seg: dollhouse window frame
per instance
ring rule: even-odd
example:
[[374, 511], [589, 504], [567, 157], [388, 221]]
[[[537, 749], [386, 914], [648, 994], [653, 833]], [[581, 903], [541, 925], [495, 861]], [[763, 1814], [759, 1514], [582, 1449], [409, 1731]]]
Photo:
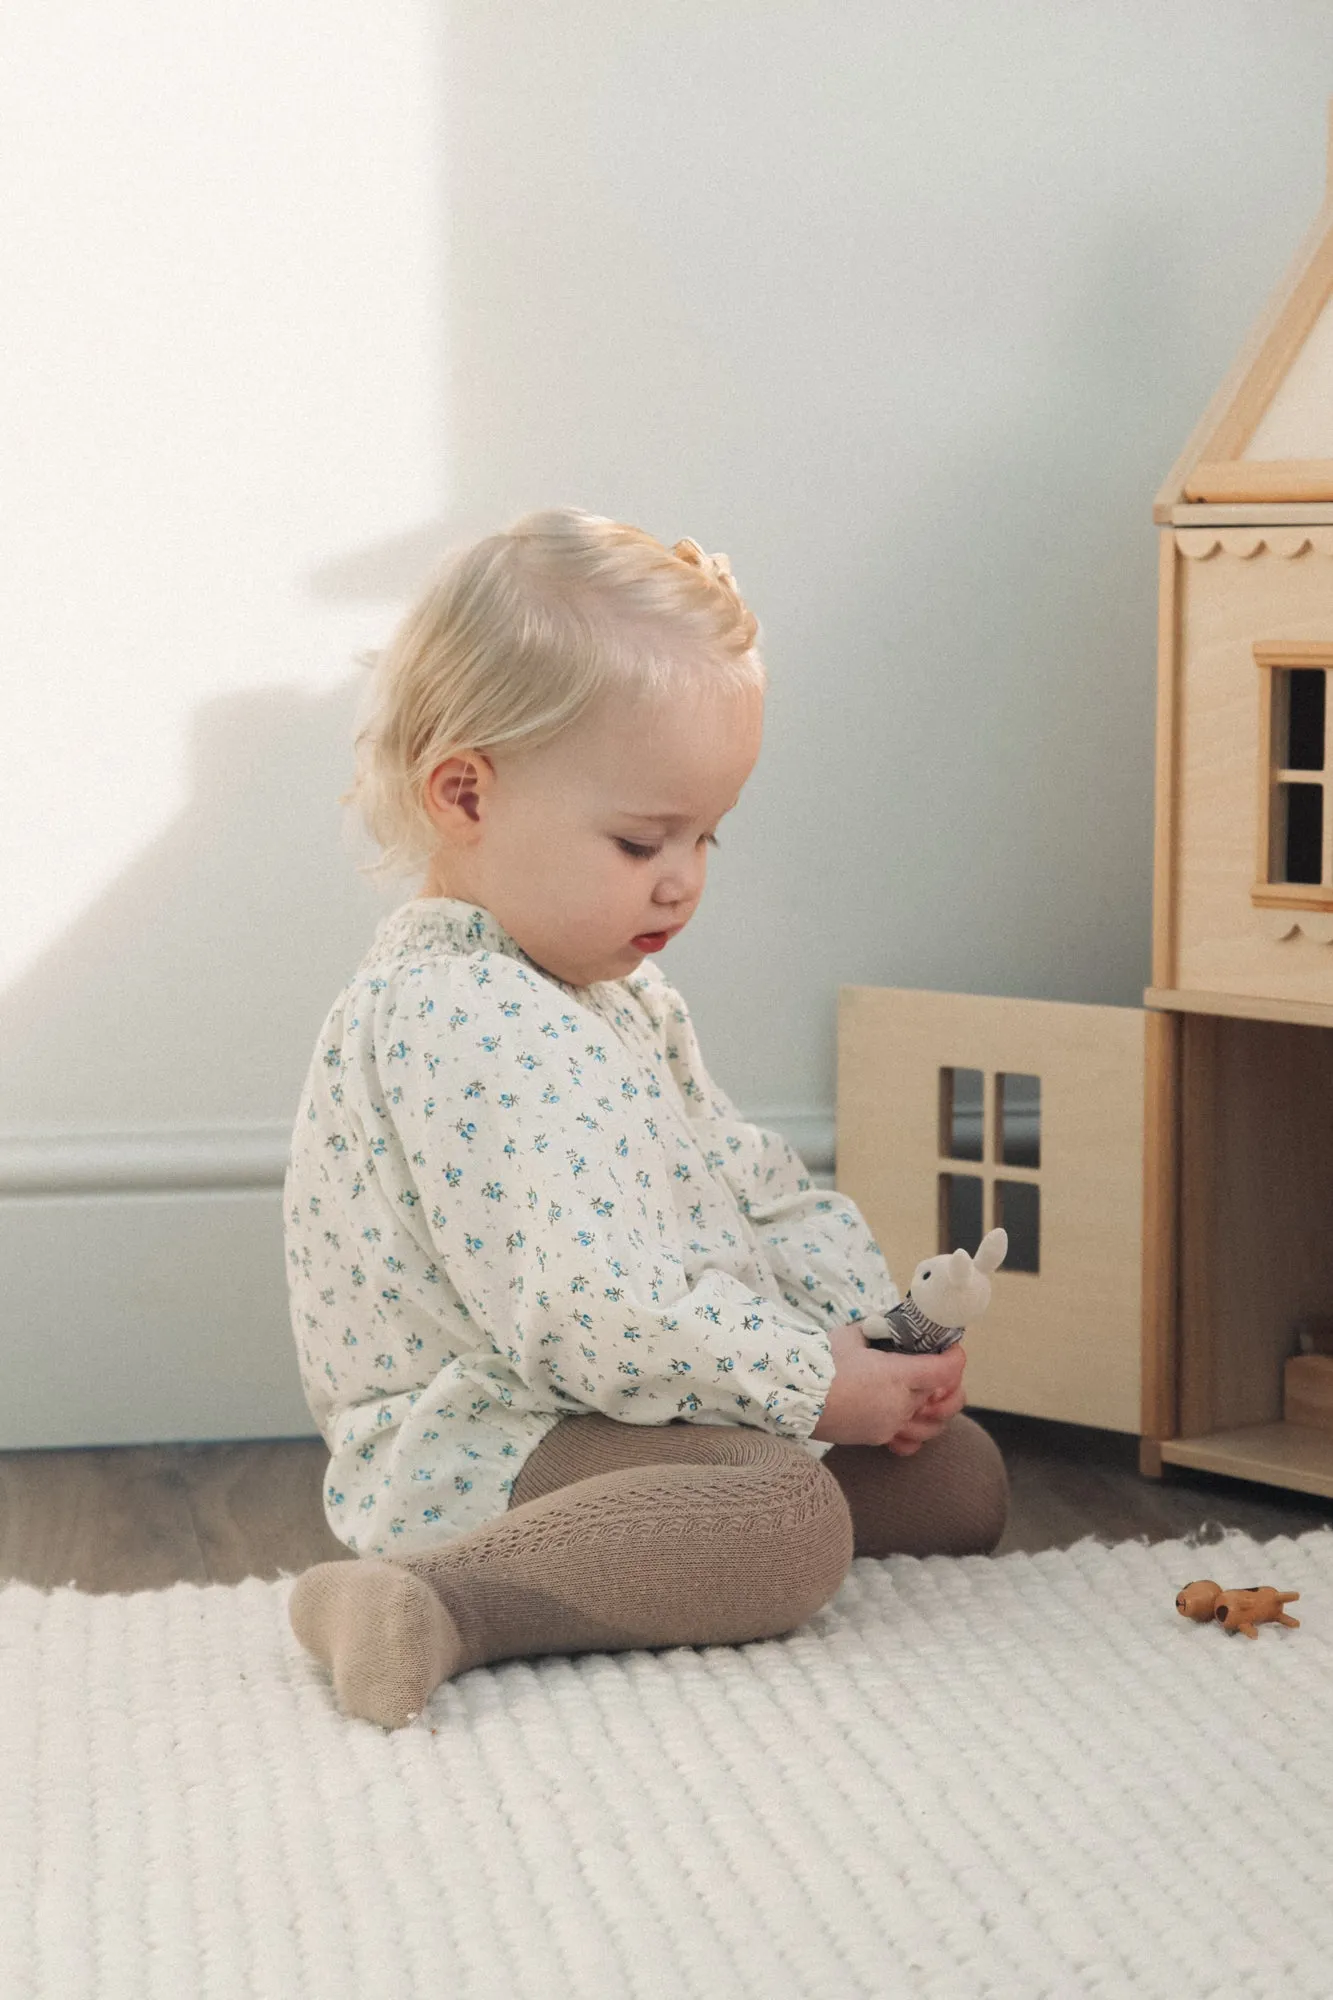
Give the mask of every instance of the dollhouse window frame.
[[[1258, 742], [1259, 756], [1257, 877], [1251, 889], [1251, 904], [1267, 908], [1333, 911], [1333, 642], [1291, 641], [1259, 641], [1252, 647], [1260, 677]], [[1275, 763], [1275, 720], [1282, 694], [1281, 673], [1313, 669], [1325, 672], [1323, 765], [1317, 770], [1286, 768]], [[1274, 858], [1282, 852], [1285, 809], [1281, 789], [1296, 783], [1320, 785], [1323, 799], [1320, 880], [1310, 884], [1273, 879]]]
[[[938, 1076], [937, 1244], [940, 1255], [962, 1246], [974, 1251], [989, 1228], [1006, 1227], [1010, 1239], [1006, 1278], [1041, 1273], [1042, 1102], [1041, 1075], [1008, 1067], [990, 1070], [979, 1064], [941, 1064]], [[953, 1228], [954, 1183], [976, 1184], [979, 1214], [970, 1246]], [[961, 1074], [980, 1078], [980, 1099], [959, 1119], [956, 1087]], [[1024, 1188], [1031, 1189], [1032, 1208], [1026, 1214], [1019, 1206]], [[1035, 1092], [1015, 1089], [1011, 1105], [1006, 1084], [1036, 1085]], [[1006, 1222], [1007, 1198], [1013, 1196], [1013, 1208]]]

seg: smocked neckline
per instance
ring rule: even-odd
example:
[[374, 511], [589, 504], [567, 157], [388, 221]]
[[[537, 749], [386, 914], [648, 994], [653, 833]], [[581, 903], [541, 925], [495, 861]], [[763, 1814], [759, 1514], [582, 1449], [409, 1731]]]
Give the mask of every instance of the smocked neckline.
[[409, 950], [433, 944], [447, 953], [465, 955], [480, 951], [496, 952], [514, 958], [551, 978], [509, 933], [490, 910], [469, 900], [445, 897], [418, 897], [409, 899], [384, 915], [376, 927], [374, 941], [377, 947], [400, 945]]
[[447, 952], [461, 955], [488, 950], [512, 957], [564, 991], [574, 995], [595, 993], [601, 988], [627, 985], [627, 979], [594, 982], [580, 987], [563, 980], [536, 961], [504, 927], [488, 908], [463, 899], [419, 896], [406, 901], [381, 919], [375, 933], [375, 948], [399, 943], [406, 953], [427, 939], [439, 942]]

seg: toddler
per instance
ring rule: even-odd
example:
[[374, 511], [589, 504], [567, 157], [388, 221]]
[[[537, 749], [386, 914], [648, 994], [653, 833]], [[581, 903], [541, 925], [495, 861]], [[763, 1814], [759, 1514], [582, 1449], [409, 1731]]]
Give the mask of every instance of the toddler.
[[421, 891], [385, 917], [321, 1028], [298, 1108], [283, 1199], [292, 1324], [307, 1403], [330, 1452], [323, 1502], [330, 1527], [357, 1559], [321, 1563], [294, 1581], [288, 1611], [299, 1641], [329, 1667], [341, 1710], [394, 1729], [414, 1719], [440, 1681], [488, 1661], [549, 1653], [742, 1642], [790, 1633], [832, 1598], [855, 1555], [991, 1552], [1003, 1532], [1009, 1487], [998, 1448], [963, 1410], [963, 1348], [916, 1356], [870, 1349], [859, 1324], [900, 1301], [883, 1256], [853, 1200], [815, 1187], [783, 1137], [746, 1122], [705, 1069], [687, 1005], [653, 960], [698, 909], [719, 824], [737, 803], [760, 750], [765, 679], [755, 622], [723, 557], [573, 509], [539, 512], [448, 557], [375, 663], [350, 792], [383, 853], [368, 873], [423, 876]]

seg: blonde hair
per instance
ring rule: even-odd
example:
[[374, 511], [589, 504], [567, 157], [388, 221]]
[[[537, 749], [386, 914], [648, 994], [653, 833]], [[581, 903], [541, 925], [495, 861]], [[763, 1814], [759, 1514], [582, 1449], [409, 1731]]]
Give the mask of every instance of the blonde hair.
[[411, 875], [429, 864], [439, 840], [423, 801], [430, 774], [445, 759], [464, 750], [541, 745], [572, 724], [602, 693], [615, 689], [655, 696], [688, 681], [727, 691], [766, 686], [766, 670], [755, 649], [760, 627], [741, 597], [725, 554], [709, 555], [689, 537], [668, 548], [642, 529], [572, 508], [531, 512], [502, 531], [446, 554], [384, 648], [358, 657], [372, 672], [357, 715], [355, 780], [338, 803], [355, 806], [382, 854], [357, 872], [376, 878]]

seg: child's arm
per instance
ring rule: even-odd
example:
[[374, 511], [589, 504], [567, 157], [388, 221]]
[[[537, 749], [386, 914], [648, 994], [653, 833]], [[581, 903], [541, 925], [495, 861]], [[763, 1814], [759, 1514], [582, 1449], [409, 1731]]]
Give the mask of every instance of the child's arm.
[[781, 1134], [746, 1121], [706, 1069], [688, 1007], [679, 993], [664, 980], [649, 991], [652, 1004], [662, 1013], [666, 1058], [710, 1162], [718, 1167], [746, 1216], [789, 1304], [827, 1326], [887, 1315], [901, 1300], [882, 1252], [856, 1202], [836, 1190], [816, 1188], [799, 1156]]
[[[614, 1037], [590, 1045], [586, 1028], [515, 961], [492, 955], [451, 969], [425, 1028], [420, 1003], [407, 1032], [396, 1017], [376, 1033], [388, 1081], [400, 1075], [388, 1112], [415, 1181], [415, 1218], [477, 1327], [490, 1337], [498, 1395], [531, 1408], [600, 1411], [621, 1422], [652, 1424], [707, 1414], [806, 1438], [819, 1419], [834, 1373], [829, 1342], [802, 1317], [723, 1270], [707, 1269], [688, 1283], [679, 1223], [658, 1144], [647, 1137], [655, 1104]], [[413, 1041], [430, 1051], [429, 1088], [409, 1055]]]

